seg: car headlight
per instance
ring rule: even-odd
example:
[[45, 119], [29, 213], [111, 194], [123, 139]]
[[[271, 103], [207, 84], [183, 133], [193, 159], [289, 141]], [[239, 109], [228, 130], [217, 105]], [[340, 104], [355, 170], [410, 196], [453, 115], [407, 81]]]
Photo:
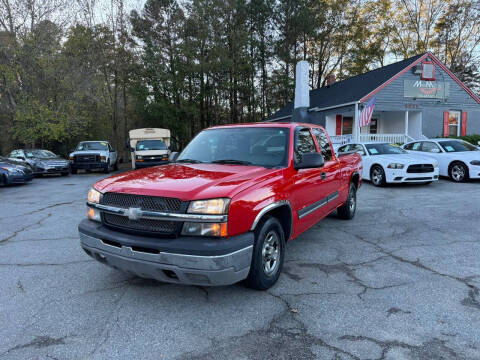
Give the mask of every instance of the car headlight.
[[8, 172], [15, 173], [19, 171], [15, 168], [9, 167], [2, 167], [2, 169]]
[[141, 160], [142, 158], [142, 156], [141, 155], [137, 155], [136, 158], [137, 160]]
[[106, 156], [100, 156], [101, 162], [106, 162]]
[[404, 164], [398, 163], [392, 163], [388, 165], [387, 168], [392, 169], [402, 169], [404, 168]]
[[93, 188], [92, 187], [89, 191], [87, 198], [88, 202], [96, 204], [100, 203], [100, 201], [101, 193], [95, 189]]
[[227, 227], [227, 223], [201, 223], [185, 222], [182, 229], [182, 235], [191, 236], [205, 236], [220, 237], [224, 237], [228, 235]]
[[469, 163], [472, 165], [474, 165], [479, 166], [480, 164], [480, 160], [474, 160]]
[[226, 198], [219, 198], [215, 199], [192, 201], [190, 204], [187, 211], [188, 213], [203, 214], [228, 214], [228, 208], [230, 203], [230, 199]]

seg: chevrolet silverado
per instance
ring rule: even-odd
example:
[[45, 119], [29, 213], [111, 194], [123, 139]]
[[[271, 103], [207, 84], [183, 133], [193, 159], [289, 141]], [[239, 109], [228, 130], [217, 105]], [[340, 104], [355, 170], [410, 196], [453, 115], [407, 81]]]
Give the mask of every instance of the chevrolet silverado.
[[285, 243], [294, 239], [335, 210], [341, 219], [352, 219], [356, 210], [356, 191], [360, 187], [362, 168], [360, 155], [352, 152], [336, 156], [328, 136], [322, 127], [310, 124], [294, 123], [256, 123], [212, 127], [202, 131], [193, 139], [173, 163], [124, 173], [101, 180], [93, 185], [87, 200], [87, 218], [79, 224], [80, 244], [87, 254], [102, 263], [141, 277], [152, 278], [167, 282], [202, 285], [226, 285], [245, 280], [247, 286], [257, 289], [266, 289], [275, 284], [280, 274], [285, 257]]

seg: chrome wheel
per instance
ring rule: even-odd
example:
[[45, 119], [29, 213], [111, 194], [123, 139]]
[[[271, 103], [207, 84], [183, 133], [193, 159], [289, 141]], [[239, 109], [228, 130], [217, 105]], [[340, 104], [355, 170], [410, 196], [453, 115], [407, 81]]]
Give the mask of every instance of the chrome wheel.
[[464, 180], [466, 174], [464, 166], [460, 164], [457, 164], [453, 166], [451, 170], [451, 175], [452, 179], [458, 182], [460, 182]]
[[376, 167], [372, 170], [372, 174], [371, 179], [374, 185], [378, 185], [382, 184], [383, 180], [383, 172], [380, 168]]
[[275, 273], [278, 267], [279, 262], [280, 246], [279, 236], [274, 230], [268, 232], [265, 238], [262, 249], [262, 265], [263, 271], [268, 277]]
[[354, 213], [356, 208], [356, 195], [355, 193], [351, 193], [349, 197], [348, 204], [349, 208], [351, 213]]

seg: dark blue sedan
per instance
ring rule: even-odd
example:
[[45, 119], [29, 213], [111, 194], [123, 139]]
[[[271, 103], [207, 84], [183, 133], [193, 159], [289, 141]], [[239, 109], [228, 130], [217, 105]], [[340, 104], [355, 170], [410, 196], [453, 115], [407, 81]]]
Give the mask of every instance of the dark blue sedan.
[[28, 167], [20, 165], [13, 161], [6, 158], [0, 156], [0, 186], [4, 186], [12, 184], [19, 184], [26, 183], [32, 180], [34, 176], [33, 171]]

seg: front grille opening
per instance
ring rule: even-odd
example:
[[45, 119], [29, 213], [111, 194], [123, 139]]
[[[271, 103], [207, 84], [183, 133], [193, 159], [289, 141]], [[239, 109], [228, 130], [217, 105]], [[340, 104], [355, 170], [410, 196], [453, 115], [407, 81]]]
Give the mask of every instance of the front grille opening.
[[120, 248], [123, 246], [119, 243], [114, 241], [102, 239], [102, 242], [107, 245], [113, 246], [119, 248]]
[[164, 274], [168, 277], [172, 279], [174, 279], [178, 280], [178, 276], [177, 275], [174, 271], [170, 270], [162, 270]]
[[407, 173], [429, 173], [434, 171], [433, 165], [431, 164], [413, 164], [415, 165], [410, 165], [407, 169]]
[[160, 252], [159, 250], [155, 249], [142, 247], [136, 246], [132, 246], [132, 250], [138, 252], [140, 252], [152, 254], [159, 254]]

